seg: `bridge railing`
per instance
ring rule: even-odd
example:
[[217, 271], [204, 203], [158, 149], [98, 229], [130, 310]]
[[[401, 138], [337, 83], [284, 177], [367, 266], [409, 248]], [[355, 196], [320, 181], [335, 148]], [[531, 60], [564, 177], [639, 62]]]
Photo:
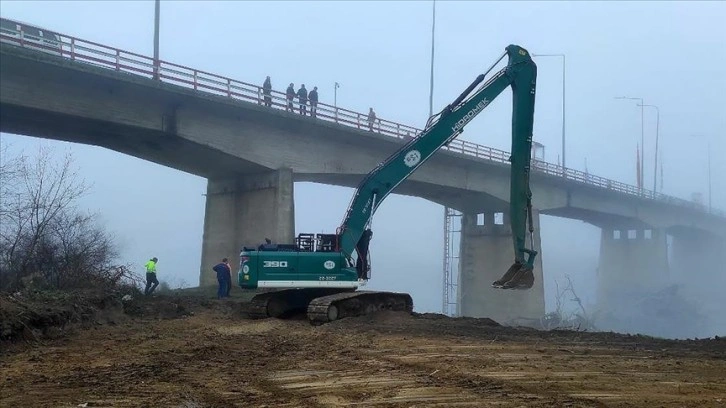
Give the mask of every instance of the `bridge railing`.
[[[0, 33], [0, 41], [68, 58], [74, 61], [149, 78], [157, 78], [163, 82], [207, 93], [255, 103], [277, 109], [290, 109], [285, 93], [273, 90], [266, 96], [262, 87], [204, 71], [161, 60], [157, 61], [150, 57], [65, 35], [58, 35], [58, 41], [50, 41], [46, 38], [40, 38], [21, 31], [3, 29]], [[709, 210], [701, 204], [654, 192], [624, 183], [538, 160], [532, 160], [532, 170], [591, 186], [704, 211]], [[315, 118], [404, 140], [421, 134], [423, 130], [412, 126], [379, 118], [369, 122], [368, 115], [325, 103], [317, 103]], [[499, 163], [509, 163], [509, 152], [456, 138], [442, 149]], [[300, 113], [300, 101], [292, 101], [292, 112]], [[309, 103], [305, 107], [307, 116], [311, 115], [311, 107]], [[713, 211], [722, 216], [726, 215], [723, 211]]]

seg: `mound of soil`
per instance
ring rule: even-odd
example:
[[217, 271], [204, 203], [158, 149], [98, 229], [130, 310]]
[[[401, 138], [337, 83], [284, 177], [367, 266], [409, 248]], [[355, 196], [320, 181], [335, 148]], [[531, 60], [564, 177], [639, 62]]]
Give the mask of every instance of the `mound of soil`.
[[60, 337], [71, 325], [78, 324], [85, 326], [108, 323], [114, 324], [118, 314], [110, 313], [104, 316], [99, 316], [99, 310], [117, 311], [122, 309], [120, 300], [106, 294], [95, 292], [55, 292], [37, 291], [24, 293], [8, 294], [0, 294], [0, 341], [31, 340]]
[[203, 296], [174, 293], [156, 295], [149, 297], [138, 295], [134, 296], [117, 292], [109, 293], [86, 291], [63, 292], [57, 291], [30, 291], [16, 294], [0, 293], [0, 342], [29, 341], [61, 337], [77, 328], [85, 329], [96, 326], [120, 324], [132, 320], [165, 320], [189, 317], [202, 310], [207, 310], [224, 316], [239, 316], [244, 314], [244, 303], [236, 301], [220, 301]]

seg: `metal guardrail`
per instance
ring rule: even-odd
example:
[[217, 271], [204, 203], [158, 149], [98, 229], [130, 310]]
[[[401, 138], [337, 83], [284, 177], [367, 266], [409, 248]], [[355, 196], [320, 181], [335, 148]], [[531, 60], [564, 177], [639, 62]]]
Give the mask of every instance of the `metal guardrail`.
[[[192, 68], [160, 60], [155, 64], [154, 58], [69, 36], [58, 34], [58, 41], [50, 41], [19, 31], [4, 29], [0, 32], [0, 41], [43, 52], [62, 56], [74, 61], [90, 64], [113, 70], [150, 78], [203, 92], [268, 106], [274, 109], [289, 109], [285, 93], [273, 90], [268, 95], [264, 95], [262, 87]], [[531, 162], [534, 171], [570, 181], [629, 195], [708, 212], [708, 208], [702, 204], [639, 188], [635, 186], [535, 159]], [[415, 127], [379, 118], [370, 123], [366, 114], [318, 102], [315, 118], [404, 140], [421, 134], [423, 130]], [[509, 164], [510, 152], [455, 138], [444, 150], [494, 162]], [[293, 112], [299, 112], [299, 103], [293, 103]], [[726, 216], [722, 210], [711, 210], [715, 214]], [[307, 115], [311, 114], [311, 105], [307, 104]], [[266, 103], [264, 96], [269, 96]]]

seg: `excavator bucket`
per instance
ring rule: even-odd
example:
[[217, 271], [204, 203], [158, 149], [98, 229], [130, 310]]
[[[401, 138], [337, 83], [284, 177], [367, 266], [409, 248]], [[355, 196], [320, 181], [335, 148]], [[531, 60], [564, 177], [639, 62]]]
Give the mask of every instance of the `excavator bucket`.
[[517, 262], [515, 262], [500, 279], [492, 283], [492, 287], [496, 288], [505, 289], [526, 290], [531, 288], [534, 283], [534, 279], [533, 268], [529, 267], [528, 265]]

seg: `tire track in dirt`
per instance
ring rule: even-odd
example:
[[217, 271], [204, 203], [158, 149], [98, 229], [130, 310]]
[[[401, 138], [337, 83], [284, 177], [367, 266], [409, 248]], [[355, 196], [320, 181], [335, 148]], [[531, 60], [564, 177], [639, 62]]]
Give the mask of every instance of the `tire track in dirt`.
[[414, 406], [443, 406], [447, 407], [480, 406], [482, 402], [481, 396], [460, 388], [438, 384], [429, 377], [384, 360], [373, 358], [360, 351], [370, 341], [366, 337], [353, 334], [341, 337], [329, 335], [323, 330], [312, 329], [296, 338], [286, 341], [285, 348], [279, 356], [296, 361], [294, 369], [284, 364], [275, 367], [268, 375], [268, 381], [283, 392], [313, 401], [324, 407], [363, 406], [409, 407], [413, 404], [426, 404]]
[[[617, 349], [565, 348], [555, 345], [534, 349], [528, 346], [509, 344], [499, 346], [491, 344], [453, 344], [437, 339], [417, 339], [414, 343], [410, 338], [388, 338], [391, 343], [368, 353], [380, 353], [382, 358], [418, 368], [425, 372], [435, 371], [462, 387], [473, 386], [478, 389], [484, 385], [497, 385], [501, 388], [487, 389], [487, 393], [495, 391], [508, 400], [524, 397], [528, 406], [615, 407], [643, 406], [632, 402], [640, 399], [647, 405], [665, 406], [676, 401], [678, 407], [700, 407], [718, 404], [716, 399], [702, 397], [713, 393], [715, 384], [726, 393], [721, 372], [726, 368], [726, 364], [704, 371], [704, 360], [693, 361], [689, 364], [680, 364], [686, 371], [667, 366], [648, 364], [652, 359], [648, 356], [619, 353]], [[704, 380], [699, 387], [695, 384], [687, 391], [666, 384], [665, 378], [700, 378]], [[598, 363], [596, 356], [608, 364]]]
[[[469, 354], [473, 349], [482, 350], [481, 345], [459, 345], [455, 346], [440, 344], [408, 345], [404, 339], [398, 339], [403, 346], [390, 349], [370, 350], [369, 354], [380, 354], [379, 358], [421, 373], [427, 373], [441, 383], [471, 391], [480, 397], [480, 401], [503, 407], [605, 407], [602, 402], [592, 399], [569, 395], [544, 387], [527, 387], [517, 379], [521, 375], [499, 375], [486, 369], [487, 366], [496, 367], [497, 363], [494, 358], [475, 353]], [[490, 375], [482, 375], [482, 371], [486, 372]]]
[[[186, 402], [193, 402], [202, 407], [261, 406], [299, 407], [308, 406], [295, 399], [279, 395], [263, 383], [255, 381], [256, 372], [264, 371], [264, 359], [272, 356], [259, 355], [251, 359], [230, 358], [230, 353], [237, 355], [240, 347], [214, 332], [213, 327], [226, 325], [230, 322], [218, 316], [200, 316], [186, 320], [144, 322], [133, 325], [102, 328], [98, 331], [83, 332], [67, 345], [32, 349], [25, 355], [19, 353], [0, 360], [3, 376], [0, 382], [0, 406], [39, 406], [63, 406], [87, 403], [91, 406], [111, 406], [115, 407], [164, 406], [177, 407]], [[253, 351], [264, 350], [264, 335], [244, 337], [244, 347]]]
[[[540, 388], [530, 389], [521, 386], [518, 382], [503, 378], [481, 376], [466, 366], [467, 353], [461, 349], [481, 349], [480, 345], [449, 346], [442, 344], [426, 344], [426, 339], [416, 339], [415, 345], [403, 338], [392, 341], [398, 345], [388, 349], [382, 343], [379, 348], [363, 351], [366, 356], [395, 364], [398, 370], [411, 372], [441, 386], [455, 388], [475, 395], [477, 401], [485, 405], [507, 406], [550, 407], [599, 407], [603, 406], [600, 402], [583, 398], [570, 397], [566, 394], [548, 392]], [[487, 361], [478, 359], [473, 365], [480, 367], [487, 365]], [[386, 338], [386, 344], [392, 340]]]
[[[345, 334], [330, 332], [324, 327], [315, 332], [309, 332], [292, 339], [285, 340], [284, 350], [280, 350], [278, 355], [281, 359], [297, 361], [296, 367], [292, 369], [283, 365], [274, 368], [268, 376], [270, 383], [279, 387], [282, 392], [315, 400], [324, 406], [336, 407], [362, 404], [366, 406], [410, 406], [417, 403], [427, 406], [523, 406], [541, 406], [600, 407], [601, 403], [580, 398], [556, 397], [546, 394], [528, 392], [512, 387], [510, 382], [486, 379], [449, 369], [436, 368], [426, 363], [420, 364], [406, 360], [415, 349], [407, 346], [397, 348], [380, 350], [380, 341], [368, 334]], [[271, 347], [281, 348], [282, 344]]]

